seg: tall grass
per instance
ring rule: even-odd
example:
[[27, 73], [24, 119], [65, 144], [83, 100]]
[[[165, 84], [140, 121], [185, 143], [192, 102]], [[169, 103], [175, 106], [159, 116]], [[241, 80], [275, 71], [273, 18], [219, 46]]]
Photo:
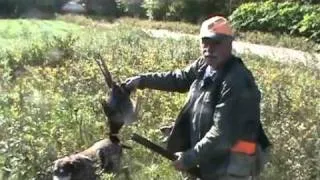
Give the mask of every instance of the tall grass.
[[[129, 25], [135, 27], [147, 29], [164, 29], [176, 32], [184, 33], [189, 34], [198, 35], [200, 26], [200, 24], [193, 24], [185, 22], [159, 21], [153, 21], [141, 19], [124, 17], [119, 19], [107, 19], [96, 17], [72, 16], [69, 15], [65, 16], [59, 16], [58, 19], [86, 26], [98, 25], [102, 28], [104, 24], [107, 28], [113, 25], [120, 24]], [[320, 44], [307, 38], [287, 34], [277, 33], [271, 33], [255, 31], [236, 31], [236, 40], [259, 44], [269, 45], [272, 46], [289, 48], [303, 51], [312, 52], [320, 52]]]
[[[55, 36], [51, 41], [50, 46], [40, 39], [33, 39], [31, 33], [27, 41], [20, 41], [17, 45], [25, 43], [38, 43], [43, 45], [8, 50], [4, 50], [5, 56], [0, 57], [0, 72], [7, 76], [2, 76], [0, 90], [0, 163], [3, 179], [15, 180], [30, 179], [50, 179], [49, 167], [56, 158], [84, 149], [99, 139], [105, 137], [107, 130], [104, 126], [104, 118], [99, 102], [109, 90], [105, 89], [102, 75], [92, 58], [94, 53], [99, 52], [103, 55], [112, 73], [119, 81], [142, 72], [165, 71], [184, 67], [193, 59], [199, 57], [198, 43], [191, 39], [157, 39], [150, 37], [140, 29], [129, 24], [121, 24], [117, 26], [106, 28], [95, 26]], [[320, 85], [319, 70], [309, 69], [299, 64], [286, 65], [249, 55], [243, 55], [246, 64], [252, 69], [263, 95], [262, 110], [262, 121], [273, 144], [271, 160], [263, 174], [263, 179], [315, 179], [320, 178], [319, 160], [320, 146], [319, 141]], [[171, 93], [166, 93], [158, 91], [145, 90], [136, 92], [133, 97], [141, 96], [142, 106], [138, 122], [124, 128], [121, 133], [121, 138], [125, 143], [134, 146], [133, 150], [125, 152], [123, 163], [129, 167], [133, 179], [182, 179], [182, 175], [174, 171], [169, 162], [130, 141], [129, 137], [132, 132], [136, 132], [160, 144], [161, 134], [158, 130], [160, 126], [173, 122], [185, 100], [185, 94]], [[58, 52], [59, 56], [48, 56], [47, 52], [54, 49]], [[56, 27], [47, 32], [47, 36], [51, 36]], [[21, 67], [25, 70], [19, 75], [17, 67]], [[110, 175], [103, 175], [105, 179], [112, 179]], [[24, 56], [29, 57], [28, 61], [24, 60]], [[34, 51], [39, 53], [34, 57]], [[49, 23], [55, 24], [53, 20]]]

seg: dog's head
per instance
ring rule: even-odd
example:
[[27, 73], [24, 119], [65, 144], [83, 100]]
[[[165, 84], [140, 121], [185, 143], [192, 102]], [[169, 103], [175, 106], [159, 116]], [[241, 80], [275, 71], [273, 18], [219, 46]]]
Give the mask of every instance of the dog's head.
[[95, 170], [93, 165], [93, 161], [89, 158], [85, 156], [77, 154], [75, 155], [67, 156], [59, 159], [54, 162], [53, 169], [53, 180], [84, 180], [86, 179], [95, 180], [96, 178]]

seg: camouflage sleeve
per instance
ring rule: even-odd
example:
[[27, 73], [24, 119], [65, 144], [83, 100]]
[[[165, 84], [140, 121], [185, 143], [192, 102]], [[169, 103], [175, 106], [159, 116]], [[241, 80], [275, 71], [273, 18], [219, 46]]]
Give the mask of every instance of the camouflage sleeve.
[[138, 88], [141, 89], [147, 88], [160, 90], [178, 92], [186, 92], [188, 91], [190, 86], [194, 80], [195, 80], [198, 69], [204, 64], [203, 60], [199, 59], [195, 61], [184, 69], [182, 70], [177, 70], [169, 72], [157, 73], [149, 73], [140, 75], [141, 79], [141, 80], [140, 84]]

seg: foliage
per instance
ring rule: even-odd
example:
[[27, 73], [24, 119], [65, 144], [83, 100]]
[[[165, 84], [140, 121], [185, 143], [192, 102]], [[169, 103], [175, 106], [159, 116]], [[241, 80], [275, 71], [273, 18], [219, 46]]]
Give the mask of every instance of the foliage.
[[158, 19], [158, 20], [164, 17], [168, 7], [168, 1], [154, 0], [144, 0], [142, 6], [146, 11], [146, 15], [149, 19], [153, 20], [154, 19]]
[[208, 17], [210, 15], [214, 13], [216, 14], [220, 14], [223, 8], [219, 8], [221, 3], [224, 5], [226, 4], [221, 1], [199, 1], [179, 0], [143, 0], [143, 6], [146, 10], [146, 15], [149, 19], [162, 20], [181, 20], [191, 22], [196, 22], [200, 19], [204, 17]]
[[145, 17], [146, 11], [145, 13], [145, 9], [142, 6], [143, 0], [117, 0], [118, 7], [123, 14], [124, 15], [134, 17]]
[[263, 96], [262, 107], [262, 120], [268, 133], [272, 138], [273, 147], [272, 152], [271, 162], [268, 166], [263, 176], [264, 179], [302, 179], [316, 179], [320, 177], [319, 170], [320, 166], [319, 161], [319, 131], [320, 123], [316, 120], [319, 115], [320, 109], [319, 99], [320, 89], [319, 80], [320, 74], [318, 69], [312, 70], [304, 67], [298, 64], [290, 66], [278, 63], [270, 63], [270, 61], [248, 55], [243, 57], [250, 60], [246, 62], [254, 74], [262, 91]]
[[[218, 0], [205, 0], [207, 1], [199, 0], [119, 0], [126, 8], [126, 10], [131, 11], [131, 14], [139, 14], [140, 18], [143, 12], [141, 8], [137, 7], [140, 5], [146, 10], [144, 15], [150, 19], [157, 20], [179, 20], [191, 22], [198, 22], [210, 16], [215, 15], [222, 15], [226, 16], [230, 15], [233, 11], [243, 3], [252, 2], [262, 2], [258, 0], [230, 0], [226, 1]], [[292, 1], [297, 3], [295, 4], [304, 4], [317, 3], [317, 0], [296, 0]], [[279, 0], [276, 2], [285, 2], [287, 1]]]
[[[0, 50], [2, 60], [0, 61], [0, 65], [5, 71], [2, 77], [10, 77], [15, 78], [15, 72], [24, 72], [25, 70], [24, 65], [47, 65], [54, 66], [60, 63], [60, 58], [71, 58], [73, 52], [72, 45], [75, 41], [78, 38], [70, 33], [82, 30], [79, 26], [61, 21], [55, 21], [23, 20], [1, 20], [0, 35], [0, 43], [1, 41]], [[21, 43], [22, 41], [26, 43]]]
[[6, 17], [15, 16], [15, 17], [20, 15], [25, 12], [29, 9], [34, 8], [40, 9], [47, 12], [59, 12], [62, 5], [68, 1], [69, 0], [0, 0], [1, 7], [0, 8], [0, 13]]
[[[8, 74], [0, 80], [0, 163], [3, 179], [15, 180], [26, 179], [39, 179], [44, 180], [49, 173], [49, 167], [54, 159], [84, 149], [105, 136], [107, 130], [104, 126], [105, 120], [99, 103], [100, 99], [105, 97], [105, 89], [103, 78], [97, 66], [91, 56], [93, 52], [99, 52], [103, 55], [112, 74], [122, 80], [128, 77], [142, 72], [165, 71], [184, 67], [199, 55], [198, 42], [193, 39], [155, 39], [150, 37], [138, 28], [128, 25], [121, 24], [107, 28], [92, 26], [57, 35], [51, 39], [52, 46], [41, 45], [37, 48], [44, 53], [52, 48], [65, 49], [69, 54], [58, 59], [58, 63], [53, 66], [41, 62], [48, 61], [42, 55], [36, 56], [27, 48], [17, 48], [7, 52], [11, 56], [18, 54], [29, 54], [29, 60], [25, 61], [19, 55], [9, 58], [10, 56], [0, 56], [0, 63], [5, 62], [9, 64], [5, 69], [0, 64], [0, 73]], [[319, 69], [309, 69], [299, 64], [287, 65], [274, 62], [249, 55], [243, 55], [245, 62], [253, 72], [263, 95], [262, 112], [262, 120], [268, 135], [273, 143], [272, 157], [262, 179], [316, 179], [320, 177], [319, 164], [320, 143], [319, 138], [320, 125], [318, 119], [320, 114]], [[133, 179], [182, 179], [181, 175], [175, 172], [168, 161], [129, 141], [129, 137], [132, 132], [136, 132], [160, 144], [161, 134], [158, 127], [173, 122], [185, 100], [185, 94], [159, 92], [159, 91], [144, 90], [136, 92], [133, 98], [140, 96], [142, 106], [138, 122], [124, 128], [121, 133], [121, 137], [125, 144], [133, 145], [134, 149], [130, 151], [125, 151], [124, 164], [128, 165]], [[33, 34], [29, 33], [26, 38], [19, 41], [9, 40], [17, 46], [23, 42], [30, 44], [45, 41], [38, 38], [33, 38]], [[8, 71], [15, 72], [14, 68], [18, 62], [25, 68], [24, 74], [18, 74], [14, 79]], [[48, 37], [52, 37], [58, 26], [54, 26], [51, 30], [46, 32]], [[104, 175], [103, 179], [112, 179], [112, 176]], [[21, 29], [15, 33], [22, 36]], [[52, 25], [61, 21], [51, 21]]]
[[85, 0], [85, 2], [86, 8], [89, 14], [100, 15], [115, 17], [117, 17], [120, 15], [118, 3], [117, 4], [116, 0]]
[[[29, 10], [34, 8], [40, 10], [41, 12], [48, 13], [60, 13], [62, 8], [66, 3], [70, 1], [71, 0], [0, 0], [0, 5], [2, 5], [2, 7], [0, 7], [0, 14], [2, 14], [6, 16], [7, 17], [13, 16], [14, 17], [19, 17]], [[117, 4], [115, 0], [77, 0], [77, 2], [85, 4], [87, 9], [88, 14], [102, 15], [107, 16], [118, 16], [119, 14], [120, 7], [117, 7]]]
[[319, 27], [320, 5], [303, 5], [296, 3], [291, 2], [277, 3], [271, 0], [264, 2], [255, 2], [243, 4], [233, 12], [230, 18], [234, 26], [235, 27], [240, 30], [255, 30], [269, 32], [276, 32], [300, 35], [305, 36], [312, 39], [318, 43], [320, 40], [319, 31]]
[[316, 39], [320, 44], [320, 17], [319, 19], [320, 13], [320, 9], [319, 12], [311, 12], [304, 15], [303, 20], [301, 20], [297, 26], [298, 26], [298, 32], [302, 34], [313, 39]]

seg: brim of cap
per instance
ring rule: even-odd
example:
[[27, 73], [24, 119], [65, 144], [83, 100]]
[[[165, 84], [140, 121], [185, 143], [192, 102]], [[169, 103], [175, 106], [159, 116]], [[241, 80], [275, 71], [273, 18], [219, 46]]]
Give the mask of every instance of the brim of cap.
[[225, 34], [211, 33], [212, 32], [208, 33], [200, 34], [200, 38], [203, 39], [201, 38], [206, 38], [219, 41], [227, 39], [232, 39], [233, 41], [234, 37], [233, 36]]

